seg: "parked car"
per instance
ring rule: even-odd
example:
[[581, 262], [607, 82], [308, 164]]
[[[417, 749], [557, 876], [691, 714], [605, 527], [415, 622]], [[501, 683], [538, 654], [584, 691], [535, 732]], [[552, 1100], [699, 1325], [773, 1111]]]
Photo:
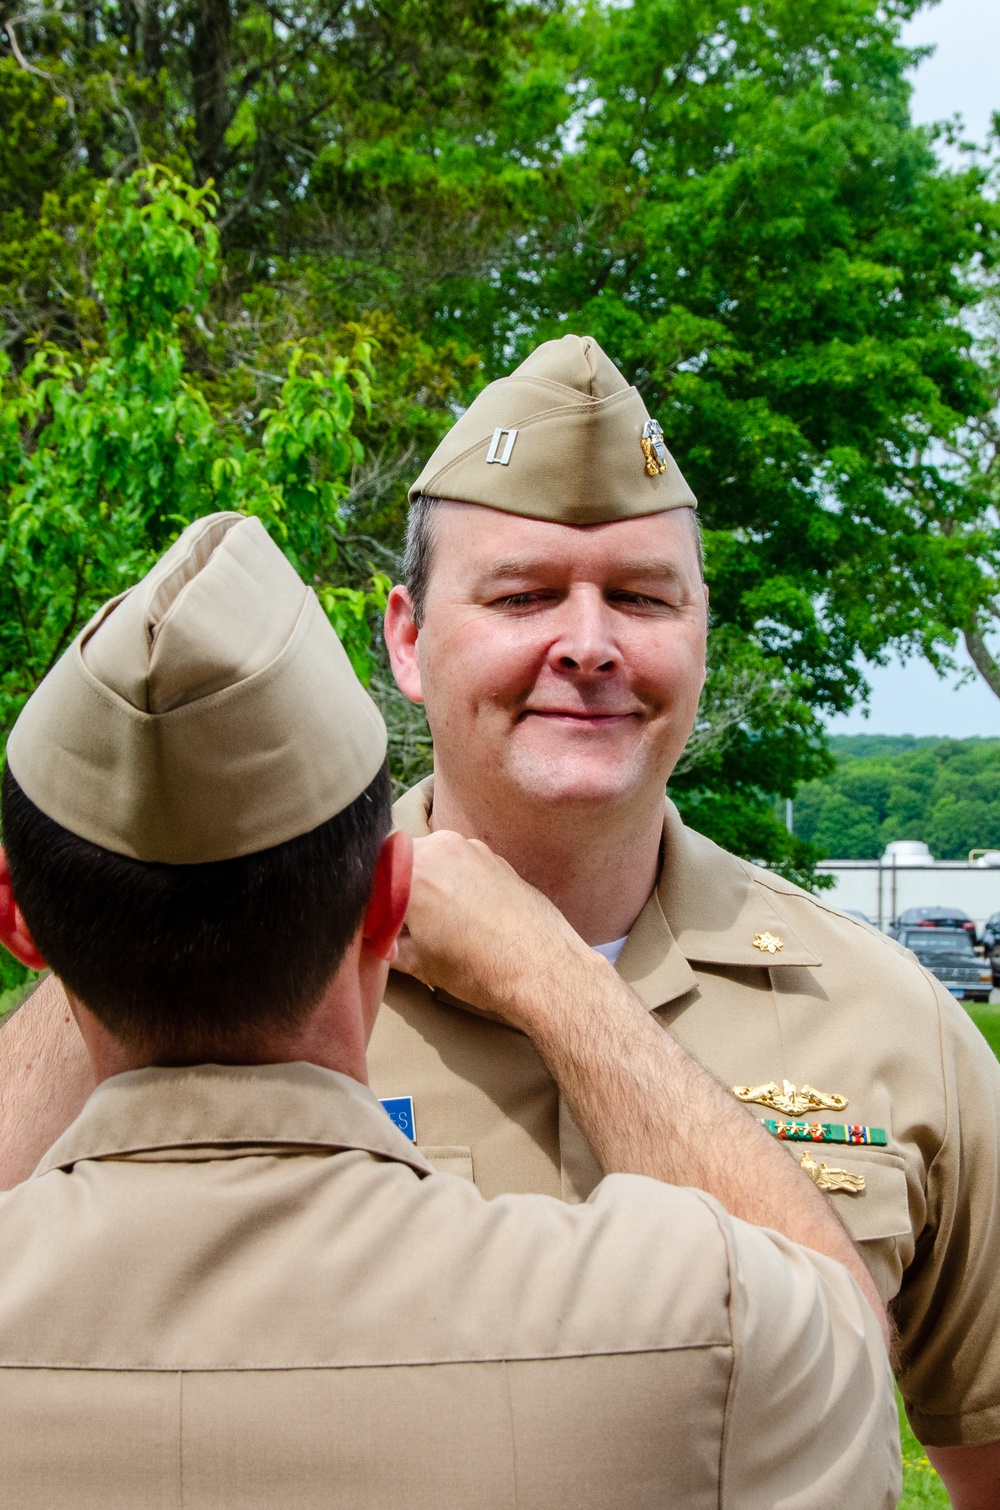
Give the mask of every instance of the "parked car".
[[892, 924], [889, 931], [891, 936], [899, 938], [903, 931], [915, 927], [928, 928], [961, 928], [968, 932], [975, 943], [976, 933], [975, 922], [962, 909], [942, 907], [925, 906], [906, 909]]
[[989, 917], [984, 926], [981, 941], [992, 964], [994, 986], [1000, 987], [1000, 911]]
[[959, 1000], [988, 1001], [993, 984], [993, 969], [990, 961], [981, 957], [976, 951], [972, 935], [964, 928], [924, 927], [919, 925], [901, 929], [897, 936], [900, 942], [914, 953], [922, 964]]

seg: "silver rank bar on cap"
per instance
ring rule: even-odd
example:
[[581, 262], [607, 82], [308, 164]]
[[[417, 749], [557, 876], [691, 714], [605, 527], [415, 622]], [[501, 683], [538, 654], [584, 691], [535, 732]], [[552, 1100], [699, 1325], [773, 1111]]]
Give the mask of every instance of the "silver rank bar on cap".
[[[486, 459], [487, 464], [496, 463], [504, 466], [508, 465], [518, 432], [517, 428], [507, 429], [498, 427], [494, 431]], [[500, 446], [505, 436], [506, 442], [501, 453]]]

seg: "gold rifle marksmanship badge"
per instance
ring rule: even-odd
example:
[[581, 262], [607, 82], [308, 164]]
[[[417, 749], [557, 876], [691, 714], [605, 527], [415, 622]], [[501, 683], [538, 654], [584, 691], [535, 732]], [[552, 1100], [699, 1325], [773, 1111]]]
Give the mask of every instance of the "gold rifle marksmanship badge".
[[783, 940], [767, 932], [754, 934], [753, 947], [763, 952], [774, 954], [780, 951], [784, 946]]
[[669, 456], [664, 442], [662, 428], [656, 420], [648, 419], [644, 426], [640, 442], [646, 465], [646, 473], [651, 477], [667, 473]]
[[786, 1115], [798, 1117], [809, 1111], [827, 1110], [842, 1111], [848, 1104], [848, 1098], [842, 1095], [822, 1092], [808, 1085], [804, 1085], [799, 1089], [785, 1079], [780, 1086], [774, 1081], [755, 1086], [732, 1086], [732, 1093], [742, 1102], [762, 1105]]
[[865, 1190], [865, 1180], [863, 1176], [837, 1168], [830, 1168], [824, 1163], [817, 1163], [806, 1150], [799, 1162], [802, 1169], [813, 1181], [819, 1189], [830, 1192], [861, 1193]]

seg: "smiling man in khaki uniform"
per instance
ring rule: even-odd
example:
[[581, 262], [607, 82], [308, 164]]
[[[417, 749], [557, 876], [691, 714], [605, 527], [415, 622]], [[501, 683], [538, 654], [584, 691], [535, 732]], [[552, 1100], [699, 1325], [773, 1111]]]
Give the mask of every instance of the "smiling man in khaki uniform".
[[[667, 1035], [549, 904], [483, 848], [451, 834], [424, 840], [409, 918], [409, 959], [518, 1026], [578, 1094], [574, 1106], [614, 1174], [582, 1206], [526, 1195], [486, 1201], [470, 1182], [436, 1172], [386, 1116], [366, 1085], [365, 1048], [410, 893], [411, 839], [390, 827], [384, 727], [318, 605], [256, 521], [218, 514], [191, 527], [143, 582], [98, 613], [28, 703], [11, 736], [2, 794], [6, 856], [0, 856], [0, 938], [25, 961], [53, 963], [86, 1045], [98, 1088], [28, 1181], [0, 1199], [0, 1478], [5, 1502], [21, 1510], [276, 1506], [546, 1507], [768, 1510], [890, 1510], [900, 1485], [881, 1305], [863, 1265], [818, 1193], [753, 1122]], [[622, 1070], [612, 1106], [582, 1053], [565, 1054], [568, 1018], [614, 1026]], [[713, 1118], [717, 1143], [707, 1152], [677, 1113], [689, 1101]], [[757, 1167], [746, 1194], [732, 1178], [731, 1157]], [[456, 884], [444, 918], [439, 888]]]
[[[407, 588], [393, 591], [386, 628], [397, 679], [408, 696], [425, 702], [434, 742], [435, 775], [396, 804], [397, 823], [415, 836], [443, 827], [483, 840], [553, 899], [581, 936], [616, 960], [616, 969], [678, 1040], [740, 1095], [826, 1190], [861, 1249], [898, 1328], [898, 1377], [911, 1420], [961, 1510], [1000, 1505], [1000, 1068], [960, 1006], [899, 946], [776, 876], [728, 854], [683, 825], [662, 789], [691, 729], [702, 682], [706, 619], [691, 493], [642, 403], [595, 342], [569, 337], [540, 347], [514, 374], [489, 386], [443, 441], [413, 488]], [[411, 1098], [417, 1139], [452, 1168], [465, 1168], [484, 1192], [537, 1190], [575, 1200], [587, 1197], [601, 1171], [556, 1085], [528, 1039], [394, 973], [370, 1051], [377, 1093]]]

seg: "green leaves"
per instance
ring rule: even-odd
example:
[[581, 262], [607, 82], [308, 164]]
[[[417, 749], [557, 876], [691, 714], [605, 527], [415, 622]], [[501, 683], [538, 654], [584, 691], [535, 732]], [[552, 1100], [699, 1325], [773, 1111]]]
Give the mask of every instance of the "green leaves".
[[950, 477], [945, 452], [969, 422], [988, 413], [993, 399], [965, 328], [1000, 246], [1000, 220], [985, 165], [944, 173], [907, 115], [906, 51], [899, 45], [897, 16], [869, 0], [772, 1], [747, 7], [734, 0], [637, 0], [627, 8], [596, 6], [580, 15], [579, 71], [567, 83], [578, 102], [571, 151], [552, 175], [553, 189], [501, 276], [503, 315], [490, 299], [491, 364], [506, 365], [508, 342], [522, 354], [540, 334], [591, 330], [635, 379], [700, 499], [704, 520], [741, 547], [710, 559], [714, 612], [780, 656], [790, 671], [811, 675], [816, 708], [844, 709], [857, 694], [856, 655], [874, 656], [893, 640], [930, 654], [986, 589], [972, 558], [964, 575], [945, 541], [975, 534], [982, 503]]
[[105, 311], [103, 350], [72, 357], [53, 343], [42, 344], [18, 376], [0, 356], [0, 728], [5, 736], [25, 699], [100, 603], [132, 584], [189, 520], [222, 507], [259, 515], [306, 580], [314, 583], [360, 674], [367, 678], [372, 668], [368, 614], [385, 604], [385, 579], [349, 589], [328, 581], [339, 560], [342, 526], [339, 505], [363, 450], [352, 430], [356, 404], [370, 405], [371, 347], [359, 339], [350, 353], [325, 364], [294, 341], [286, 347], [286, 374], [273, 406], [259, 415], [256, 430], [214, 411], [189, 370], [183, 336], [203, 305], [216, 271], [218, 241], [212, 221], [213, 196], [187, 187], [172, 172], [152, 167], [99, 195], [95, 236], [95, 288]]
[[367, 687], [371, 681], [377, 665], [372, 648], [372, 632], [371, 617], [373, 608], [380, 617], [384, 612], [392, 582], [384, 573], [376, 573], [363, 590], [345, 587], [322, 586], [319, 590], [319, 600], [346, 650], [356, 673]]
[[98, 216], [95, 234], [96, 261], [93, 274], [94, 287], [106, 310], [110, 349], [129, 357], [136, 348], [155, 343], [158, 336], [170, 339], [179, 314], [197, 315], [204, 306], [217, 273], [219, 234], [213, 222], [219, 198], [210, 187], [195, 189], [170, 170], [155, 166], [136, 171], [122, 186], [104, 185], [95, 197]]

